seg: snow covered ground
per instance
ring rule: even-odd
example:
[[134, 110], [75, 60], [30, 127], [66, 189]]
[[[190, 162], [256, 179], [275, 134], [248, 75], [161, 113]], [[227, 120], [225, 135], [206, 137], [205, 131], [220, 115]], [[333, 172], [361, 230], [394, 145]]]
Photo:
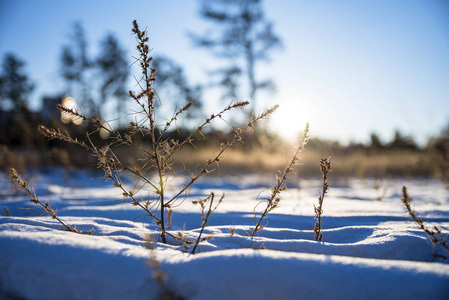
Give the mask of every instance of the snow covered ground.
[[[182, 244], [170, 239], [168, 244], [157, 243], [155, 250], [148, 250], [143, 240], [150, 234], [157, 238], [155, 227], [139, 208], [122, 202], [119, 190], [92, 177], [100, 176], [84, 171], [73, 172], [66, 178], [63, 170], [42, 170], [33, 176], [30, 182], [42, 202], [51, 202], [59, 217], [83, 231], [93, 230], [93, 236], [80, 235], [65, 231], [61, 225], [29, 201], [30, 196], [11, 194], [5, 177], [0, 180], [3, 195], [0, 199], [0, 299], [156, 299], [161, 295], [162, 285], [152, 278], [154, 270], [145, 264], [150, 257], [156, 258], [162, 272], [166, 275], [165, 288], [186, 299], [449, 299], [449, 262], [432, 259], [434, 249], [428, 237], [409, 219], [400, 199], [402, 184], [407, 186], [416, 212], [427, 224], [440, 226], [447, 235], [449, 231], [449, 194], [445, 186], [434, 180], [384, 180], [385, 195], [380, 202], [375, 199], [383, 192], [373, 189], [374, 181], [349, 179], [337, 181], [331, 178], [329, 191], [324, 201], [322, 225], [324, 229], [322, 243], [315, 242], [313, 229], [315, 223], [313, 205], [317, 203], [321, 182], [316, 180], [293, 180], [288, 191], [284, 193], [279, 207], [267, 216], [265, 229], [252, 238], [248, 235], [254, 227], [254, 207], [264, 196], [274, 179], [243, 175], [217, 180], [204, 180], [191, 191], [190, 198], [174, 209], [170, 233], [182, 232], [187, 239], [196, 239], [200, 231], [201, 215], [199, 208], [190, 202], [206, 196], [213, 189], [218, 197], [225, 191], [226, 197], [210, 218], [204, 234], [214, 236], [210, 240], [202, 242], [196, 254], [186, 253]], [[182, 184], [182, 178], [171, 182], [175, 186]], [[8, 218], [5, 208], [11, 213]]]

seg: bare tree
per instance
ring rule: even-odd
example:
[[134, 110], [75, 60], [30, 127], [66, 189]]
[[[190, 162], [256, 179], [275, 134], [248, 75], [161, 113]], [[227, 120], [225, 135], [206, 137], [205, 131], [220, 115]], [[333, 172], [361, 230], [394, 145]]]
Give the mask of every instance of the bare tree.
[[60, 72], [67, 85], [67, 92], [75, 96], [75, 99], [80, 100], [81, 105], [91, 113], [95, 112], [96, 108], [90, 92], [90, 88], [88, 75], [92, 67], [92, 63], [88, 56], [87, 49], [87, 41], [84, 29], [80, 23], [76, 22], [73, 26], [73, 31], [70, 39], [72, 44], [63, 46], [60, 59]]
[[202, 105], [202, 93], [203, 87], [200, 85], [191, 85], [186, 78], [183, 67], [179, 65], [168, 57], [160, 56], [154, 59], [153, 65], [156, 70], [156, 76], [155, 87], [160, 95], [161, 91], [164, 95], [168, 96], [171, 103], [178, 108], [183, 107], [190, 102], [195, 109], [189, 110], [186, 113], [189, 119], [203, 118]]
[[6, 54], [3, 60], [2, 67], [2, 72], [0, 76], [0, 108], [4, 109], [6, 105], [10, 107], [14, 110], [19, 110], [26, 109], [29, 94], [34, 90], [34, 86], [23, 70], [24, 62], [12, 54]]
[[263, 89], [271, 89], [275, 87], [271, 79], [259, 80], [256, 75], [256, 66], [258, 62], [269, 60], [269, 52], [281, 44], [279, 37], [274, 33], [272, 23], [266, 21], [262, 5], [261, 0], [202, 0], [200, 13], [203, 18], [216, 24], [218, 30], [210, 32], [201, 36], [195, 34], [191, 34], [192, 38], [197, 45], [211, 50], [216, 56], [233, 61], [229, 67], [219, 70], [223, 75], [222, 79], [220, 83], [225, 89], [228, 95], [235, 95], [240, 81], [236, 79], [242, 74], [245, 75], [248, 83], [249, 91], [249, 99], [252, 104], [252, 111], [254, 112], [256, 106], [257, 92]]
[[96, 61], [96, 63], [100, 73], [100, 97], [99, 106], [102, 107], [107, 102], [109, 97], [115, 97], [117, 106], [117, 110], [119, 114], [119, 122], [124, 118], [123, 114], [126, 113], [126, 103], [125, 101], [128, 95], [126, 83], [130, 73], [129, 70], [129, 64], [126, 58], [126, 52], [124, 51], [116, 37], [112, 34], [108, 34], [102, 41], [100, 45], [100, 51]]
[[398, 130], [396, 130], [394, 136], [393, 140], [389, 143], [388, 147], [391, 149], [396, 150], [402, 150], [406, 149], [411, 150], [418, 150], [419, 147], [411, 136], [405, 136]]

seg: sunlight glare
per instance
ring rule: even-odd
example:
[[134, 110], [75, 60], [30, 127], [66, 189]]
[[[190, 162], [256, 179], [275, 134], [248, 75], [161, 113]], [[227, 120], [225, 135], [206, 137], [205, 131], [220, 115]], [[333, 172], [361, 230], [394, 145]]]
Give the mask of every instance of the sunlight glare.
[[[79, 125], [82, 123], [82, 119], [78, 117], [76, 117], [64, 112], [61, 112], [61, 121], [66, 124], [72, 122], [77, 125]], [[77, 107], [75, 99], [73, 97], [67, 96], [69, 97], [65, 97], [62, 101], [62, 104], [65, 108], [70, 109], [74, 111], [76, 111], [76, 107]]]
[[[101, 138], [105, 140], [109, 138], [110, 134], [110, 130], [109, 132], [107, 129], [111, 130], [112, 130], [111, 126], [106, 122], [104, 122], [101, 124], [105, 127], [99, 130], [99, 134]], [[106, 129], [104, 128], [108, 128]]]
[[[297, 100], [281, 101], [279, 108], [272, 116], [269, 121], [271, 129], [289, 142], [296, 143], [301, 136], [307, 122], [311, 123], [311, 127], [315, 119], [313, 111], [314, 111], [313, 106], [303, 101]], [[297, 99], [297, 97], [292, 98], [291, 99]]]

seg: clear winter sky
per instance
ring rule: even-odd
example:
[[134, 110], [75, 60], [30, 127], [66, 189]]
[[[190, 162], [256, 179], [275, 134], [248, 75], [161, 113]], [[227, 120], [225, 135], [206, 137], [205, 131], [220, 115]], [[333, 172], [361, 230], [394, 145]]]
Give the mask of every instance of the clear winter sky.
[[[435, 136], [449, 121], [449, 0], [351, 0], [332, 1], [266, 0], [264, 6], [267, 19], [273, 22], [275, 31], [283, 39], [283, 48], [273, 52], [271, 63], [258, 66], [257, 72], [260, 79], [269, 76], [277, 83], [277, 93], [263, 97], [258, 106], [260, 110], [277, 102], [282, 107], [269, 123], [285, 136], [294, 137], [310, 121], [312, 136], [339, 140], [343, 142], [355, 141], [366, 142], [371, 132], [377, 132], [386, 143], [397, 129], [423, 143], [430, 136]], [[99, 42], [108, 31], [114, 33], [128, 50], [128, 56], [135, 54], [135, 40], [131, 33], [132, 20], [137, 19], [142, 27], [148, 27], [153, 53], [169, 56], [184, 67], [191, 83], [201, 82], [208, 79], [207, 71], [219, 62], [204, 49], [194, 47], [187, 36], [188, 32], [203, 33], [211, 25], [199, 17], [199, 4], [196, 0], [138, 1], [84, 0], [70, 1], [48, 0], [0, 0], [0, 56], [10, 51], [26, 62], [26, 69], [37, 87], [32, 96], [32, 108], [38, 109], [42, 95], [55, 95], [64, 88], [58, 74], [59, 56], [63, 45], [68, 44], [73, 22], [80, 21], [86, 30], [91, 57], [97, 55]], [[209, 93], [206, 98], [208, 113], [216, 112], [224, 105], [215, 100], [216, 96]], [[134, 85], [130, 79], [130, 89]]]

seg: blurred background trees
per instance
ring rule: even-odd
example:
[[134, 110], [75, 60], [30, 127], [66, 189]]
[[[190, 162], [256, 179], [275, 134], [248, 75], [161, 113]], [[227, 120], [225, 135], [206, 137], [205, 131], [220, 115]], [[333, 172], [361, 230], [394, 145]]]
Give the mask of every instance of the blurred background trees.
[[164, 106], [167, 107], [169, 112], [173, 112], [174, 109], [183, 107], [190, 101], [194, 107], [186, 112], [187, 119], [193, 119], [196, 121], [204, 116], [202, 108], [203, 108], [203, 100], [202, 98], [203, 86], [200, 84], [193, 85], [188, 82], [187, 77], [182, 66], [178, 64], [168, 57], [162, 56], [154, 58], [153, 67], [157, 69], [155, 86], [158, 93], [163, 98], [165, 103]]
[[[81, 23], [75, 22], [70, 35], [70, 44], [63, 46], [61, 50], [60, 63], [60, 73], [65, 84], [65, 89], [64, 93], [71, 96], [77, 100], [78, 104], [86, 115], [93, 116], [106, 117], [105, 113], [108, 107], [113, 106], [112, 102], [115, 100], [115, 109], [120, 120], [124, 120], [126, 112], [126, 101], [128, 88], [127, 84], [130, 73], [130, 64], [127, 58], [127, 54], [116, 37], [111, 33], [106, 34], [100, 43], [100, 49], [96, 58], [90, 58], [88, 50], [88, 44], [85, 31]], [[99, 90], [95, 95], [95, 90]]]
[[[204, 0], [201, 5], [201, 16], [212, 23], [211, 32], [202, 36], [191, 34], [196, 44], [210, 51], [220, 60], [226, 62], [212, 72], [221, 78], [214, 83], [223, 89], [222, 98], [228, 102], [232, 100], [247, 100], [242, 95], [244, 89], [253, 104], [253, 112], [260, 91], [275, 86], [270, 79], [262, 80], [256, 76], [259, 64], [269, 58], [272, 50], [280, 45], [280, 38], [276, 35], [270, 22], [266, 21], [260, 0]], [[70, 42], [61, 48], [59, 73], [64, 84], [63, 90], [55, 91], [56, 96], [46, 97], [57, 101], [50, 106], [43, 106], [42, 110], [56, 110], [55, 106], [62, 101], [62, 95], [68, 95], [74, 98], [79, 109], [89, 116], [99, 116], [106, 120], [119, 117], [121, 130], [126, 131], [128, 104], [127, 92], [132, 63], [125, 49], [114, 34], [108, 33], [100, 40], [97, 55], [90, 56], [86, 32], [81, 23], [75, 23], [69, 36]], [[306, 149], [302, 174], [310, 172], [320, 172], [315, 167], [320, 158], [329, 155], [333, 157], [335, 173], [350, 173], [362, 176], [373, 176], [377, 174], [423, 175], [445, 178], [449, 184], [449, 125], [437, 136], [432, 138], [425, 144], [419, 144], [412, 138], [397, 130], [389, 140], [382, 140], [376, 132], [371, 133], [365, 144], [359, 142], [343, 145], [334, 140], [311, 139]], [[60, 116], [46, 111], [36, 112], [30, 111], [29, 98], [35, 86], [26, 71], [24, 62], [13, 54], [6, 54], [3, 58], [0, 75], [0, 144], [12, 148], [8, 153], [27, 153], [26, 159], [39, 156], [40, 164], [48, 164], [49, 156], [46, 151], [66, 158], [60, 160], [63, 165], [67, 165], [67, 159], [75, 160], [77, 151], [53, 142], [47, 143], [36, 131], [37, 126], [47, 121], [48, 116], [52, 116], [52, 126], [73, 133], [74, 137], [82, 137], [81, 125], [61, 123]], [[171, 133], [183, 139], [183, 127], [188, 129], [206, 114], [203, 110], [204, 103], [203, 91], [210, 86], [210, 82], [192, 83], [187, 70], [173, 59], [160, 55], [154, 59], [153, 66], [157, 69], [155, 87], [162, 101], [158, 102], [160, 112], [159, 121], [162, 125], [175, 107], [181, 108], [188, 102], [193, 102], [193, 107], [177, 124], [180, 130]], [[246, 137], [245, 143], [236, 149], [255, 160], [255, 151], [263, 152], [263, 157], [252, 167], [261, 168], [264, 163], [273, 168], [281, 167], [285, 160], [277, 158], [282, 164], [277, 166], [272, 155], [284, 156], [289, 144], [274, 134], [265, 134]], [[202, 149], [212, 147], [227, 139], [232, 132], [215, 130], [203, 133], [207, 136], [206, 142], [195, 145]], [[78, 160], [78, 166], [90, 166], [84, 157]], [[267, 151], [274, 148], [260, 147], [271, 143], [278, 146], [274, 151]], [[251, 160], [243, 158], [236, 165], [243, 165]], [[5, 156], [0, 150], [0, 167]]]
[[1, 127], [0, 144], [13, 145], [26, 145], [30, 147], [35, 139], [36, 134], [33, 124], [35, 120], [35, 115], [30, 112], [28, 108], [29, 97], [35, 87], [25, 71], [25, 63], [13, 54], [9, 53], [4, 56], [2, 63], [2, 69], [0, 75], [0, 123]]
[[[119, 126], [122, 125], [122, 120], [126, 119], [127, 109], [126, 101], [128, 96], [127, 84], [130, 73], [130, 65], [127, 58], [125, 50], [123, 49], [118, 40], [113, 34], [109, 33], [105, 37], [101, 42], [100, 46], [100, 50], [96, 60], [96, 65], [98, 69], [100, 84], [100, 97], [98, 103], [99, 108], [106, 107], [107, 101], [114, 97], [116, 101], [116, 112], [118, 113], [119, 121]], [[98, 112], [102, 111], [98, 108]]]
[[[255, 113], [257, 102], [258, 91], [275, 88], [271, 79], [258, 79], [256, 69], [260, 62], [268, 60], [273, 49], [281, 45], [281, 40], [274, 32], [272, 23], [266, 20], [261, 0], [202, 0], [201, 5], [200, 16], [214, 24], [211, 30], [202, 35], [191, 33], [190, 35], [195, 44], [209, 50], [214, 55], [227, 61], [228, 65], [214, 71], [222, 78], [218, 81], [223, 88], [225, 98], [239, 98], [251, 101], [252, 107], [251, 111]], [[240, 89], [243, 74], [248, 86], [248, 99], [243, 97]]]
[[88, 56], [88, 45], [84, 29], [80, 21], [73, 24], [73, 31], [70, 36], [70, 44], [62, 46], [60, 61], [60, 73], [66, 85], [66, 94], [70, 95], [79, 101], [79, 102], [84, 109], [86, 114], [91, 115], [97, 113], [98, 108], [95, 104], [91, 94], [91, 90], [89, 74], [93, 66], [93, 62]]
[[24, 67], [24, 62], [15, 56], [14, 54], [9, 53], [4, 56], [2, 64], [2, 69], [0, 77], [0, 108], [3, 110], [22, 111], [27, 109], [28, 102], [28, 98], [35, 87], [25, 72]]

